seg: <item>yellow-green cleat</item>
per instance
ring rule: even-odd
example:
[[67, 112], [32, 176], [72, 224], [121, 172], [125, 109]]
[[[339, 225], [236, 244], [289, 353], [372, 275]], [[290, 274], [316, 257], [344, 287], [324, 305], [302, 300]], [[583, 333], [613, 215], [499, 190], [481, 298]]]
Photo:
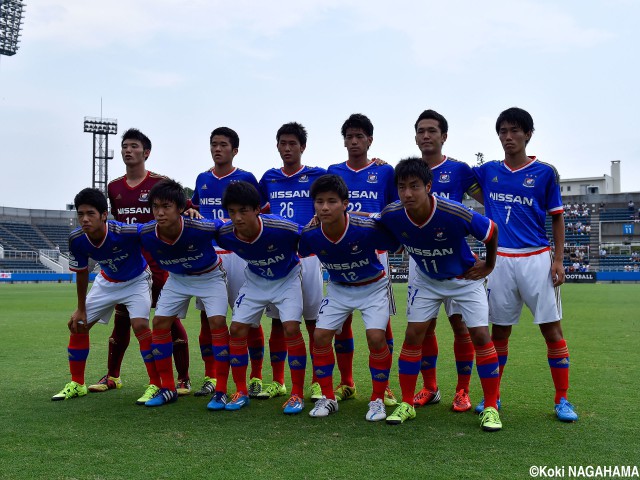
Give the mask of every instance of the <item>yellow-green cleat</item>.
[[387, 386], [385, 390], [384, 399], [384, 405], [387, 406], [396, 406], [398, 402], [396, 398], [391, 390], [389, 386]]
[[274, 382], [263, 388], [262, 390], [255, 398], [262, 400], [269, 399], [279, 396], [287, 395], [287, 390], [284, 385], [274, 381]]
[[211, 377], [205, 376], [202, 387], [194, 393], [194, 396], [209, 396], [215, 393], [216, 379]]
[[72, 381], [67, 383], [63, 389], [59, 393], [55, 395], [50, 399], [53, 401], [58, 401], [70, 399], [84, 396], [88, 394], [88, 389], [86, 385]]
[[340, 385], [334, 390], [334, 394], [337, 402], [344, 401], [350, 399], [355, 398], [357, 392], [355, 384], [352, 386], [344, 385]]
[[495, 408], [491, 407], [486, 407], [480, 415], [480, 425], [482, 430], [491, 432], [498, 431], [502, 429], [502, 424], [498, 412]]
[[414, 419], [416, 416], [416, 412], [414, 406], [405, 402], [401, 402], [397, 407], [392, 414], [386, 417], [386, 423], [392, 425], [396, 425], [401, 424], [408, 420]]
[[149, 385], [148, 385], [143, 395], [136, 402], [137, 405], [145, 405], [145, 403], [153, 398], [160, 390], [158, 386], [151, 384]]
[[322, 392], [320, 384], [317, 382], [315, 382], [310, 385], [309, 392], [311, 401], [314, 402], [322, 398]]
[[263, 386], [262, 379], [254, 377], [255, 378], [251, 378], [248, 384], [248, 396], [251, 398], [257, 398], [260, 393], [262, 392]]

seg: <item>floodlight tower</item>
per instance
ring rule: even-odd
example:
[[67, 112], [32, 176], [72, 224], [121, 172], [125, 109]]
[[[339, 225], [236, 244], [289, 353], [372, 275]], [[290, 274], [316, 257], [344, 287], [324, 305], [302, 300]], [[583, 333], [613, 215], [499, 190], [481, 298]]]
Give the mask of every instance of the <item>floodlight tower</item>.
[[117, 119], [90, 117], [84, 117], [84, 132], [93, 134], [93, 187], [99, 189], [107, 196], [108, 172], [108, 161], [114, 158], [114, 152], [108, 148], [108, 136], [117, 134]]
[[17, 52], [23, 21], [22, 17], [25, 5], [22, 0], [0, 0], [0, 55], [12, 56]]

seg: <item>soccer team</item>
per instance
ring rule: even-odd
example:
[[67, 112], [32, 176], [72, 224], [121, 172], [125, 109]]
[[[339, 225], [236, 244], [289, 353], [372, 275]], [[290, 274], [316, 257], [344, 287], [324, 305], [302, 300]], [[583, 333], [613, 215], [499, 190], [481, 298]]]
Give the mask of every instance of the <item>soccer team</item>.
[[[150, 381], [137, 405], [161, 406], [191, 393], [187, 334], [182, 323], [192, 297], [201, 313], [200, 350], [204, 365], [204, 381], [195, 396], [210, 396], [208, 410], [238, 410], [249, 405], [251, 398], [265, 399], [289, 395], [283, 406], [284, 414], [297, 414], [305, 409], [305, 375], [309, 353], [313, 372], [308, 393], [311, 417], [324, 417], [338, 411], [339, 402], [354, 398], [352, 311], [360, 310], [365, 325], [372, 385], [366, 420], [400, 424], [416, 416], [415, 407], [441, 401], [436, 376], [438, 345], [435, 333], [436, 317], [443, 302], [454, 334], [454, 353], [458, 377], [452, 408], [456, 413], [472, 410], [469, 389], [474, 357], [484, 396], [476, 408], [483, 431], [500, 431], [500, 388], [512, 326], [518, 323], [523, 303], [531, 310], [547, 345], [547, 355], [555, 390], [555, 412], [560, 421], [577, 421], [576, 409], [568, 402], [569, 354], [561, 326], [560, 286], [563, 282], [564, 219], [557, 172], [553, 167], [525, 153], [534, 130], [532, 117], [523, 109], [509, 108], [499, 115], [495, 128], [504, 151], [504, 160], [488, 162], [473, 168], [441, 153], [449, 132], [446, 118], [432, 110], [425, 110], [415, 122], [415, 141], [423, 155], [402, 160], [394, 167], [367, 155], [373, 140], [373, 123], [363, 114], [352, 114], [341, 128], [349, 159], [326, 170], [301, 164], [308, 134], [300, 123], [285, 123], [275, 135], [283, 167], [269, 169], [258, 183], [254, 175], [232, 165], [239, 148], [239, 135], [227, 127], [216, 128], [209, 138], [214, 167], [197, 176], [193, 197], [187, 200], [181, 184], [145, 169], [152, 142], [136, 128], [124, 132], [121, 145], [126, 174], [108, 184], [112, 220], [108, 220], [107, 199], [96, 189], [83, 189], [74, 199], [80, 226], [69, 235], [70, 268], [77, 273], [77, 309], [69, 320], [70, 339], [68, 349], [71, 380], [52, 400], [63, 400], [121, 387], [120, 366], [133, 328]], [[406, 332], [397, 363], [402, 400], [398, 401], [389, 387], [394, 341], [389, 317], [395, 313], [387, 254], [404, 250], [410, 255]], [[97, 323], [108, 323], [115, 307], [114, 328], [110, 338], [107, 374], [94, 385], [85, 386], [84, 372], [89, 349], [89, 330]], [[260, 322], [264, 311], [272, 320], [269, 348], [273, 381], [263, 385], [262, 372], [265, 341]], [[465, 192], [485, 205], [485, 217], [461, 204]], [[470, 235], [487, 246], [484, 260], [473, 254], [466, 240]], [[89, 293], [89, 257], [102, 267]], [[546, 214], [551, 215], [553, 247], [545, 231]], [[283, 372], [288, 359], [292, 389], [288, 393]], [[227, 396], [229, 369], [236, 393]], [[323, 296], [322, 266], [330, 277]], [[336, 363], [341, 376], [335, 388], [333, 374]], [[304, 339], [300, 326], [303, 316], [309, 342]], [[233, 309], [229, 328], [226, 321], [227, 306]], [[416, 393], [418, 374], [422, 373], [423, 387]], [[156, 308], [150, 329], [150, 307]], [[386, 406], [396, 407], [388, 416]]]

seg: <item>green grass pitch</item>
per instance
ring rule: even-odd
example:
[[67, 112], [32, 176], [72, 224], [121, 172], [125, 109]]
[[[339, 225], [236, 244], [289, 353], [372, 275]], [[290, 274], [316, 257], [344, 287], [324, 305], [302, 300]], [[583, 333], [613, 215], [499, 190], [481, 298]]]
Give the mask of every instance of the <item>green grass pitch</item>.
[[[570, 400], [576, 405], [581, 419], [573, 425], [556, 421], [553, 410], [553, 392], [543, 339], [526, 310], [511, 338], [510, 355], [502, 385], [502, 432], [481, 432], [476, 414], [450, 411], [456, 379], [452, 348], [452, 332], [442, 314], [437, 328], [440, 350], [438, 377], [443, 398], [440, 404], [419, 409], [416, 419], [396, 427], [364, 420], [370, 389], [364, 330], [357, 315], [354, 324], [356, 339], [355, 374], [359, 397], [341, 404], [339, 413], [324, 419], [311, 419], [306, 413], [289, 418], [281, 413], [282, 400], [256, 401], [239, 412], [207, 412], [205, 398], [183, 397], [177, 403], [153, 410], [133, 404], [144, 389], [145, 376], [134, 336], [122, 367], [123, 389], [62, 402], [49, 401], [69, 379], [66, 349], [68, 338], [66, 322], [75, 307], [75, 285], [66, 284], [0, 285], [0, 422], [2, 434], [0, 453], [0, 478], [95, 479], [176, 478], [252, 478], [369, 479], [528, 478], [531, 465], [640, 465], [638, 404], [640, 352], [640, 285], [567, 285], [563, 287], [564, 331], [572, 357]], [[98, 325], [92, 330], [86, 382], [97, 381], [106, 371], [106, 343], [112, 327]], [[190, 338], [191, 376], [195, 386], [201, 381], [203, 370], [197, 340], [199, 324], [194, 307], [185, 322]], [[397, 351], [404, 337], [406, 285], [395, 285], [399, 314], [393, 320]], [[480, 384], [474, 371], [470, 394], [474, 405], [481, 397]], [[392, 372], [392, 389], [399, 395], [396, 352]], [[265, 380], [269, 380], [270, 366], [265, 361]], [[268, 337], [269, 322], [263, 321]]]

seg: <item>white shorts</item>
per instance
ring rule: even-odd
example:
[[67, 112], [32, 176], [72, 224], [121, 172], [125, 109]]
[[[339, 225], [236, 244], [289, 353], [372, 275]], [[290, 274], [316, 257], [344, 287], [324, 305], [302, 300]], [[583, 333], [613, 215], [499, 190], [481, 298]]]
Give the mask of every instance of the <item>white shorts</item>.
[[264, 310], [267, 305], [272, 304], [280, 311], [282, 321], [301, 321], [302, 311], [301, 266], [298, 264], [286, 277], [276, 280], [268, 280], [253, 273], [248, 269], [245, 270], [245, 281], [234, 304], [233, 310], [232, 321], [255, 326], [259, 324]]
[[[456, 302], [449, 298], [448, 298], [443, 301], [447, 317], [450, 317], [454, 315], [461, 315], [461, 311]], [[409, 257], [409, 261], [408, 284], [410, 285], [414, 284], [418, 269], [417, 265], [415, 261], [412, 257]], [[437, 317], [437, 313], [436, 315], [433, 319]], [[430, 320], [429, 318], [424, 320]]]
[[[318, 312], [323, 296], [323, 284], [321, 263], [317, 256], [301, 257], [301, 271], [302, 277], [301, 281], [303, 310], [303, 314], [305, 321], [316, 321], [318, 317]], [[268, 318], [281, 318], [278, 310], [274, 305], [270, 304], [265, 308], [265, 313]]]
[[409, 284], [407, 295], [407, 322], [424, 322], [431, 319], [436, 318], [441, 304], [448, 299], [455, 301], [468, 328], [488, 326], [488, 306], [487, 295], [484, 285], [484, 280], [468, 280], [455, 278], [447, 280], [438, 280], [432, 279], [418, 271], [413, 283]]
[[[383, 266], [385, 271], [388, 275], [390, 271], [388, 252], [382, 252], [378, 251], [377, 253], [379, 260]], [[396, 307], [394, 293], [392, 288], [390, 288], [389, 305], [389, 316], [396, 315], [397, 312]]]
[[148, 319], [151, 306], [151, 272], [148, 268], [139, 275], [133, 279], [123, 282], [113, 282], [106, 279], [100, 274], [96, 276], [92, 287], [86, 297], [86, 312], [88, 325], [96, 322], [108, 324], [116, 304], [122, 304], [126, 306], [130, 318], [141, 318]]
[[562, 319], [562, 308], [559, 288], [554, 288], [551, 276], [551, 252], [543, 252], [535, 255], [517, 257], [498, 255], [495, 268], [489, 276], [487, 286], [489, 302], [491, 323], [498, 325], [514, 325], [518, 324], [523, 305], [525, 303], [533, 315], [535, 324], [551, 323]]
[[340, 332], [347, 317], [355, 310], [360, 310], [366, 330], [372, 329], [387, 330], [391, 284], [386, 276], [376, 282], [361, 286], [346, 286], [330, 281], [327, 286], [327, 294], [322, 301], [316, 327]]
[[[229, 307], [233, 308], [233, 304], [238, 296], [239, 291], [245, 280], [244, 271], [247, 264], [245, 260], [244, 260], [236, 254], [227, 250], [223, 250], [216, 246], [216, 251], [222, 263], [226, 275], [228, 302]], [[196, 308], [201, 311], [205, 310], [203, 303], [198, 299], [196, 299]]]
[[200, 275], [183, 275], [170, 273], [158, 299], [155, 312], [155, 316], [176, 316], [184, 320], [186, 316], [191, 298], [196, 296], [196, 302], [200, 301], [208, 317], [221, 315], [226, 316], [228, 305], [225, 270], [220, 263], [214, 270]]

